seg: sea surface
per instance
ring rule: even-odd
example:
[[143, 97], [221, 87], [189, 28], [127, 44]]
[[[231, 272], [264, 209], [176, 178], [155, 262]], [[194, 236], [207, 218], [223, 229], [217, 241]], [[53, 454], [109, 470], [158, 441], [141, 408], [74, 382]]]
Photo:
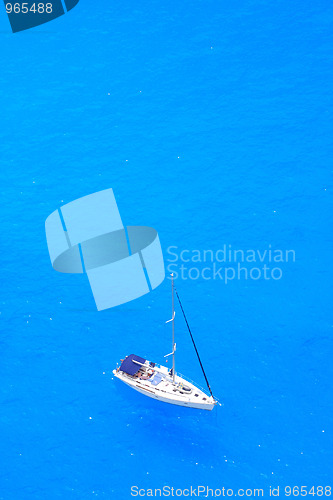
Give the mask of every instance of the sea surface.
[[[1, 269], [0, 324], [0, 500], [42, 500], [131, 499], [131, 485], [146, 490], [168, 486], [181, 489], [203, 485], [215, 489], [262, 488], [267, 498], [271, 487], [279, 487], [283, 499], [285, 486], [333, 486], [332, 303], [333, 3], [329, 1], [246, 0], [226, 2], [222, 0], [114, 2], [81, 0], [70, 13], [42, 26], [12, 35], [4, 8], [0, 13], [1, 61], [0, 84]], [[134, 353], [160, 363], [171, 350], [171, 309], [169, 280], [147, 295], [116, 308], [98, 312], [85, 276], [58, 273], [51, 268], [43, 224], [50, 213], [76, 198], [112, 187], [125, 225], [149, 225], [158, 231], [164, 254], [167, 274], [177, 270], [176, 284], [213, 392], [223, 405], [209, 412], [167, 405], [145, 397], [112, 378], [112, 370], [126, 354]], [[176, 368], [199, 384], [205, 383], [179, 307], [175, 319], [177, 349]], [[242, 262], [242, 255], [223, 263], [223, 250], [259, 251], [264, 260]], [[235, 279], [225, 280], [225, 266], [235, 270]], [[238, 263], [253, 273], [251, 278], [242, 270], [238, 279]], [[268, 279], [263, 276], [263, 263], [270, 268]]]

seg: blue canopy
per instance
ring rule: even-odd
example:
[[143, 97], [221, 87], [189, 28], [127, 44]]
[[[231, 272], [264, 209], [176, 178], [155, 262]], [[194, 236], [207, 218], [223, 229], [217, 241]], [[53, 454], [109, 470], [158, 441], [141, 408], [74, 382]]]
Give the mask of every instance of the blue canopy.
[[134, 354], [131, 354], [125, 358], [120, 367], [120, 370], [130, 375], [134, 375], [135, 374], [139, 371], [140, 367], [140, 365], [132, 361], [134, 360], [142, 364], [144, 364], [146, 360], [145, 359]]

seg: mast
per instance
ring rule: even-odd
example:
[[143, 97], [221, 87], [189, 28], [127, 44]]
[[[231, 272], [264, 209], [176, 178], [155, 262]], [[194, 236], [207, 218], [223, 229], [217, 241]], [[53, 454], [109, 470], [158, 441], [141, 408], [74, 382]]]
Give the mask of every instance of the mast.
[[173, 382], [175, 382], [175, 374], [176, 376], [175, 369], [175, 352], [176, 348], [175, 339], [175, 330], [174, 321], [175, 317], [174, 302], [174, 285], [173, 272], [171, 275], [172, 296], [172, 351], [173, 361], [172, 370]]

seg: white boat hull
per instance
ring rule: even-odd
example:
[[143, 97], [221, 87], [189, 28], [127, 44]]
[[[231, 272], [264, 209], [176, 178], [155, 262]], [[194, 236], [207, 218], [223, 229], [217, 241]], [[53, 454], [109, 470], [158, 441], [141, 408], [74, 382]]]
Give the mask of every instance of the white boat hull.
[[[144, 395], [156, 400], [174, 405], [187, 407], [204, 410], [212, 410], [217, 403], [213, 397], [206, 394], [193, 383], [186, 380], [177, 374], [174, 383], [166, 367], [158, 366], [157, 371], [162, 377], [160, 382], [155, 387], [150, 380], [137, 378], [130, 376], [119, 370], [113, 370], [114, 376], [130, 387]], [[149, 368], [149, 362], [147, 362], [145, 368]], [[186, 387], [188, 392], [184, 392], [183, 387]]]

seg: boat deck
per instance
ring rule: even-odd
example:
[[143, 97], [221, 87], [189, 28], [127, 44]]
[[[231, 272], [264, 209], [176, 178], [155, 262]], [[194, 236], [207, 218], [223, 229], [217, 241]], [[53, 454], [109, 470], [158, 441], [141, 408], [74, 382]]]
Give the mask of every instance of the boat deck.
[[140, 392], [155, 399], [178, 405], [194, 407], [205, 409], [211, 409], [215, 403], [214, 399], [206, 394], [193, 383], [188, 381], [177, 374], [174, 383], [167, 367], [156, 365], [152, 366], [151, 362], [147, 361], [140, 368], [136, 374], [130, 375], [118, 369], [113, 371], [114, 375], [128, 385]]

